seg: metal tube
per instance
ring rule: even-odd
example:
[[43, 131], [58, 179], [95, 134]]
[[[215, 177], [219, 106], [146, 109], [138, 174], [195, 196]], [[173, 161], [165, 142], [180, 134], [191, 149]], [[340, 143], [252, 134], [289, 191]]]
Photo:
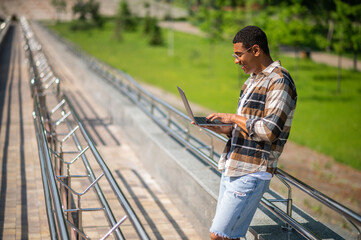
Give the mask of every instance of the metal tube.
[[277, 169], [276, 174], [278, 175], [298, 188], [317, 200], [344, 216], [351, 221], [356, 223], [361, 226], [361, 216], [356, 213], [348, 208], [330, 198], [313, 188], [292, 176], [284, 171], [280, 169]]
[[33, 113], [35, 130], [37, 141], [39, 156], [41, 172], [43, 185], [44, 192], [44, 196], [46, 205], [47, 216], [51, 238], [52, 239], [57, 239], [57, 231], [54, 217], [52, 208], [53, 208], [50, 191], [48, 183], [46, 176], [46, 170], [44, 161], [44, 154], [39, 134], [38, 124], [36, 120], [37, 117], [34, 111]]
[[122, 204], [138, 234], [141, 239], [150, 239], [139, 220], [134, 211], [125, 197], [114, 178], [111, 172], [101, 157], [99, 153], [95, 147], [94, 144], [90, 138], [86, 133], [85, 127], [83, 125], [79, 120], [79, 118], [72, 105], [64, 94], [64, 99], [66, 100], [74, 118], [75, 118], [83, 135], [95, 157], [95, 158], [103, 171], [109, 183], [116, 195], [118, 199]]
[[[51, 191], [55, 215], [56, 216], [57, 224], [59, 231], [59, 233], [62, 239], [69, 239], [68, 231], [67, 229], [65, 220], [58, 191], [57, 189], [57, 185], [55, 181], [55, 177], [51, 161], [50, 152], [47, 145], [47, 142], [45, 134], [45, 130], [43, 124], [40, 122], [40, 126], [41, 138], [43, 144], [45, 156], [45, 166], [47, 170], [47, 180], [48, 180]], [[34, 102], [35, 106], [34, 107], [37, 116], [40, 116], [40, 109], [38, 99], [38, 97], [35, 97]]]
[[78, 214], [78, 220], [77, 224], [78, 223], [77, 225], [79, 229], [83, 232], [82, 216], [81, 200], [81, 195], [78, 195], [78, 212], [77, 210]]
[[280, 209], [266, 199], [262, 197], [261, 202], [266, 208], [267, 208], [277, 215], [281, 220], [289, 224], [298, 232], [307, 239], [314, 240], [320, 240], [320, 238], [318, 237], [313, 233], [309, 230], [307, 229], [295, 220], [289, 216]]
[[[95, 184], [95, 188], [97, 195], [98, 198], [104, 208], [105, 214], [108, 220], [113, 227], [116, 223], [116, 220], [111, 210], [110, 206], [109, 206], [105, 197], [101, 189], [98, 184]], [[96, 178], [85, 155], [80, 156], [82, 157], [83, 163], [91, 180], [94, 181]], [[79, 150], [81, 151], [82, 149], [81, 145], [76, 134], [72, 134], [72, 137]], [[122, 233], [118, 228], [115, 232], [117, 238], [122, 240], [124, 237]], [[69, 103], [69, 101], [66, 97], [66, 95], [62, 96], [66, 102]], [[71, 127], [70, 123], [66, 122], [68, 126], [69, 130]], [[79, 122], [79, 119], [76, 120]], [[70, 107], [72, 106], [67, 105]], [[72, 111], [74, 110], [73, 108]]]

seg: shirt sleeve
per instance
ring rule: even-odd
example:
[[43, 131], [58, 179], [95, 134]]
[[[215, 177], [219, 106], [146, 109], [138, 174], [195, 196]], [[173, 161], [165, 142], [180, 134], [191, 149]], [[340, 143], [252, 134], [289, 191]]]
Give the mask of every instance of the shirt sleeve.
[[297, 94], [292, 80], [284, 76], [273, 81], [271, 81], [269, 88], [267, 92], [265, 104], [265, 114], [263, 118], [255, 118], [246, 120], [246, 125], [249, 135], [253, 140], [258, 141], [262, 141], [273, 142], [277, 140], [282, 132], [285, 125], [291, 113], [295, 107]]

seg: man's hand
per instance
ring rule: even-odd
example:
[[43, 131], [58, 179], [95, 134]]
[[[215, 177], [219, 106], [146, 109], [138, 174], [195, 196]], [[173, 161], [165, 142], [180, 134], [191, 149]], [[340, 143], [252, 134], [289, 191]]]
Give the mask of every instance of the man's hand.
[[[248, 131], [246, 127], [246, 123], [247, 119], [244, 117], [240, 116], [236, 114], [222, 113], [213, 113], [208, 116], [207, 115], [207, 119], [212, 121], [217, 119], [223, 123], [227, 123], [236, 124], [246, 133], [248, 134]], [[215, 131], [216, 132], [218, 133], [219, 132]]]
[[[232, 130], [232, 126], [221, 126], [217, 125], [219, 126], [205, 125], [197, 125], [200, 127], [208, 129], [215, 132], [219, 134], [223, 134], [230, 135]], [[195, 125], [195, 122], [193, 121], [192, 120], [191, 124]]]
[[219, 134], [226, 134], [227, 136], [231, 134], [232, 128], [231, 126], [216, 126], [206, 125], [208, 126], [203, 126], [201, 127], [206, 128]]
[[223, 113], [213, 113], [209, 115], [206, 118], [211, 121], [213, 121], [217, 119], [218, 120], [222, 122], [223, 123], [229, 123], [233, 124], [235, 123], [234, 121], [234, 117], [236, 116], [235, 114]]

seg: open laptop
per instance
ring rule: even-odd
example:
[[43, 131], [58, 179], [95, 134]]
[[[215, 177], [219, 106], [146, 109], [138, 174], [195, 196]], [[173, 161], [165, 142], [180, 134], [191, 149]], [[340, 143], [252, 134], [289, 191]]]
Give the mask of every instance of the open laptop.
[[223, 123], [218, 120], [211, 121], [207, 119], [205, 118], [207, 117], [196, 117], [194, 116], [187, 99], [184, 92], [181, 88], [177, 86], [179, 92], [185, 107], [188, 115], [195, 123], [196, 125], [203, 126], [232, 126], [232, 124], [229, 124]]

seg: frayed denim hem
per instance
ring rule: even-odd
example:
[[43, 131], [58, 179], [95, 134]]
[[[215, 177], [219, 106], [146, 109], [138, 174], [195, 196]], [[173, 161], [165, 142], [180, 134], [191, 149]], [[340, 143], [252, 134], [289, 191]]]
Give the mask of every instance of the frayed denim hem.
[[210, 232], [217, 236], [222, 237], [222, 239], [225, 238], [237, 240], [242, 239], [247, 240], [246, 236], [240, 237], [231, 237], [225, 234], [217, 232], [218, 231], [214, 231], [210, 230]]

